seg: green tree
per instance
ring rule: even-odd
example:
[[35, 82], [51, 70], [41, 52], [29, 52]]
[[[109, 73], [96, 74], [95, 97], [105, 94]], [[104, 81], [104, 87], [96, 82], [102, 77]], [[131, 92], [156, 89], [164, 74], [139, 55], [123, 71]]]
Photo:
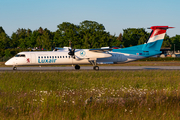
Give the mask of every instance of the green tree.
[[146, 32], [144, 28], [137, 28], [139, 29], [133, 28], [127, 28], [129, 29], [124, 29], [123, 32], [124, 32], [123, 34], [123, 38], [124, 46], [126, 47], [133, 46], [141, 44], [144, 44], [148, 37], [148, 33]]
[[5, 57], [11, 57], [12, 56], [10, 51], [11, 50], [7, 49], [5, 51]]
[[5, 50], [4, 49], [0, 49], [0, 57], [3, 57], [5, 52], [4, 53]]
[[162, 48], [172, 47], [171, 46], [171, 39], [170, 38], [166, 33], [163, 41]]
[[25, 39], [27, 48], [31, 47], [35, 47], [35, 39], [32, 39], [32, 32], [29, 28], [26, 32], [26, 38]]
[[37, 31], [39, 30], [34, 30], [32, 33], [31, 37], [30, 38], [32, 46], [35, 47], [41, 48], [41, 43], [40, 38], [41, 34]]
[[11, 40], [10, 45], [13, 49], [14, 48], [18, 47], [18, 35], [15, 33], [13, 33], [11, 37]]
[[103, 24], [100, 24], [94, 21], [90, 21], [86, 20], [80, 23], [80, 35], [83, 42], [83, 48], [97, 48], [105, 46], [109, 46], [109, 44], [110, 38], [109, 40], [110, 34], [106, 32], [105, 31], [105, 26], [104, 28]]
[[[75, 25], [71, 23], [67, 22], [63, 22], [63, 23], [58, 25], [57, 28], [58, 26], [58, 31], [56, 31], [56, 40], [59, 40], [57, 41], [59, 45], [60, 44], [59, 46], [69, 46], [69, 40], [71, 40], [71, 41], [74, 46], [74, 47], [78, 48], [81, 47], [82, 43], [81, 39], [79, 37], [79, 26], [77, 25]], [[58, 36], [61, 38], [57, 39], [57, 37]]]
[[23, 48], [27, 48], [28, 46], [27, 42], [29, 41], [30, 36], [28, 35], [32, 32], [30, 30], [22, 29], [24, 28], [20, 29], [20, 28], [15, 32], [17, 33], [13, 33], [11, 37], [11, 42], [12, 40], [11, 46]]
[[123, 36], [121, 32], [117, 38], [116, 36], [113, 42], [113, 45], [112, 46], [122, 47], [123, 41]]
[[42, 35], [41, 38], [42, 44], [42, 48], [44, 48], [48, 50], [51, 50], [52, 45], [51, 42], [52, 41], [50, 37], [50, 33], [49, 35], [48, 31], [45, 30]]
[[11, 46], [8, 44], [10, 43], [10, 39], [8, 35], [7, 35], [4, 30], [0, 25], [0, 48], [3, 49], [4, 49]]
[[175, 50], [180, 50], [180, 35], [176, 35], [176, 36], [171, 38], [171, 50], [174, 50], [174, 46], [175, 46]]
[[60, 31], [58, 29], [55, 33], [54, 31], [53, 43], [54, 47], [63, 47], [63, 40], [62, 42], [63, 38], [62, 40], [62, 35]]

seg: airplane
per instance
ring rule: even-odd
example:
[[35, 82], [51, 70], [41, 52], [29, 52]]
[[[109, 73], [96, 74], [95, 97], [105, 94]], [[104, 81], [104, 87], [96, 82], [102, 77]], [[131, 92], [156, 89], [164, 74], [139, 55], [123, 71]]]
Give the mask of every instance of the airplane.
[[78, 70], [80, 69], [80, 65], [85, 64], [92, 64], [94, 70], [99, 70], [99, 66], [96, 65], [99, 63], [108, 63], [112, 64], [121, 63], [125, 63], [145, 58], [157, 55], [162, 53], [160, 49], [162, 45], [166, 31], [166, 30], [170, 28], [174, 28], [175, 27], [161, 26], [153, 26], [148, 29], [152, 29], [152, 31], [150, 35], [144, 44], [134, 46], [125, 48], [117, 49], [108, 48], [90, 49], [74, 49], [71, 47], [67, 47], [59, 49], [61, 50], [47, 51], [41, 51], [21, 52], [19, 53], [5, 63], [5, 65], [9, 65], [13, 66], [13, 70], [17, 70], [17, 66], [30, 65], [36, 65], [40, 66], [45, 65], [75, 65], [75, 69]]

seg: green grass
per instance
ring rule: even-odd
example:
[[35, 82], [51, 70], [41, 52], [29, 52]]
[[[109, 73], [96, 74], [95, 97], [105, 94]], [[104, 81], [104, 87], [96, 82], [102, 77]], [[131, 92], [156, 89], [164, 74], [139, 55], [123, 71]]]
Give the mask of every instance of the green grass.
[[179, 71], [175, 70], [170, 71], [162, 70], [141, 70], [139, 71], [87, 71], [43, 72], [0, 72], [0, 119], [53, 119], [85, 119], [90, 120], [105, 119], [109, 120], [110, 119], [180, 119], [180, 76]]

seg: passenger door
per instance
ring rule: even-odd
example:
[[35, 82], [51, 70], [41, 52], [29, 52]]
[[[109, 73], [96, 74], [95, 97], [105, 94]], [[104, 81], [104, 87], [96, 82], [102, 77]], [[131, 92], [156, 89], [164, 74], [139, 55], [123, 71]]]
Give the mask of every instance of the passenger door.
[[36, 55], [33, 53], [30, 54], [31, 58], [30, 60], [31, 64], [36, 64]]

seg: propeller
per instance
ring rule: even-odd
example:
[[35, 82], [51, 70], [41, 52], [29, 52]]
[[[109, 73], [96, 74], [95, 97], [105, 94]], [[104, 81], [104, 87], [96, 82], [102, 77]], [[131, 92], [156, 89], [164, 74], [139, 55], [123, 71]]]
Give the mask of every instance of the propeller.
[[75, 48], [74, 50], [71, 42], [69, 39], [69, 45], [70, 47], [68, 55], [72, 56], [75, 60]]

